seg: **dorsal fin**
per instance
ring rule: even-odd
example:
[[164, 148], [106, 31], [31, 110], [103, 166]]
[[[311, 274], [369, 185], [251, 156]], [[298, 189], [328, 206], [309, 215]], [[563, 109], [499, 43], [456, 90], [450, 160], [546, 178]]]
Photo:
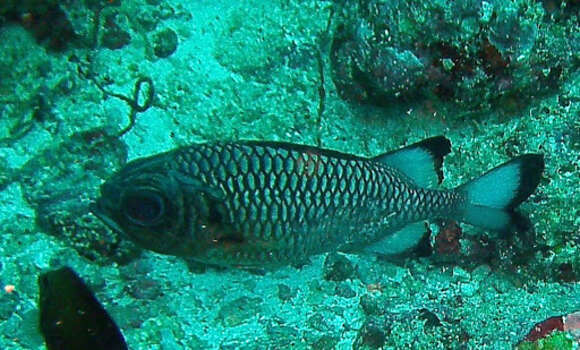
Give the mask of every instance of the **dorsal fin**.
[[429, 138], [397, 150], [386, 153], [373, 158], [373, 160], [382, 163], [398, 170], [414, 181], [417, 186], [424, 187], [433, 187], [438, 184], [443, 180], [443, 174], [441, 168], [444, 156], [450, 152], [451, 142], [443, 136], [437, 136]]

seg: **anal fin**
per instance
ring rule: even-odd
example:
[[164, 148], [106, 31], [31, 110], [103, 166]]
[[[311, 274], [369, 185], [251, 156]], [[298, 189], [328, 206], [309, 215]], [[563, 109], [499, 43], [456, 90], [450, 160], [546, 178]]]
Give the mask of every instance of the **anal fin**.
[[423, 221], [410, 224], [395, 232], [390, 234], [383, 239], [365, 248], [365, 251], [382, 255], [397, 255], [409, 251], [417, 245], [428, 231], [428, 229]]

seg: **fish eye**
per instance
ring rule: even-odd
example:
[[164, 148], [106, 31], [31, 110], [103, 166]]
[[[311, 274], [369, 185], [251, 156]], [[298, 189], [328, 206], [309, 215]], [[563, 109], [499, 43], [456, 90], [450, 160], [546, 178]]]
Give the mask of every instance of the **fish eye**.
[[165, 211], [163, 199], [158, 193], [148, 190], [142, 190], [125, 194], [122, 207], [126, 216], [134, 223], [143, 226], [152, 225], [162, 217]]

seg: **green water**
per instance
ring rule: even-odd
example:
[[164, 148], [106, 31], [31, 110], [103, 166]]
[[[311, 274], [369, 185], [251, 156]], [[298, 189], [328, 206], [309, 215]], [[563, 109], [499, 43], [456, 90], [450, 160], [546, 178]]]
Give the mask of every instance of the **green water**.
[[[131, 349], [508, 349], [522, 341], [539, 321], [580, 311], [580, 55], [579, 5], [577, 1], [506, 1], [288, 0], [260, 1], [158, 0], [3, 1], [0, 8], [0, 286], [0, 349], [44, 349], [44, 342], [38, 330], [38, 275], [68, 265], [84, 279], [117, 323]], [[108, 228], [89, 212], [89, 204], [97, 197], [100, 184], [128, 161], [196, 142], [245, 139], [283, 141], [316, 146], [370, 157], [438, 134], [451, 139], [453, 152], [445, 158], [443, 188], [452, 188], [519, 154], [544, 153], [546, 168], [538, 189], [520, 208], [531, 217], [532, 229], [520, 235], [506, 237], [461, 223], [459, 240], [434, 221], [422, 248], [403, 256], [385, 258], [358, 252], [316, 255], [303, 265], [264, 271], [218, 268], [146, 251]], [[578, 348], [579, 332], [569, 322], [566, 331], [521, 348]]]

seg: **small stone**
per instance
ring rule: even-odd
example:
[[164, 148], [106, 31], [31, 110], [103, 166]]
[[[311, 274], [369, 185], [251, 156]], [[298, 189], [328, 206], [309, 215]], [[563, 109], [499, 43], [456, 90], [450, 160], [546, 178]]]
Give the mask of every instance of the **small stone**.
[[272, 346], [277, 349], [290, 348], [295, 340], [299, 338], [299, 331], [294, 327], [282, 324], [279, 324], [279, 322], [274, 320], [268, 323], [266, 327], [266, 332], [271, 342], [273, 342]]
[[481, 14], [480, 19], [481, 23], [485, 24], [489, 23], [492, 17], [494, 10], [494, 5], [490, 2], [486, 2], [485, 0], [482, 4], [482, 9], [480, 13]]
[[491, 268], [487, 265], [481, 265], [477, 267], [472, 271], [472, 278], [478, 282], [487, 279], [491, 272]]
[[129, 33], [120, 27], [117, 23], [117, 18], [113, 15], [109, 15], [104, 21], [109, 24], [105, 28], [102, 39], [102, 45], [107, 48], [111, 50], [121, 49], [130, 43], [131, 37]]
[[447, 71], [451, 71], [455, 65], [455, 64], [452, 59], [447, 58], [443, 58], [445, 59], [442, 59], [442, 64], [445, 70]]
[[258, 314], [261, 307], [260, 306], [264, 301], [260, 298], [250, 298], [244, 296], [230, 302], [222, 306], [218, 313], [218, 317], [226, 327], [234, 327], [246, 323], [253, 317]]
[[380, 307], [378, 302], [377, 299], [369, 295], [363, 295], [360, 299], [360, 305], [366, 315], [380, 315], [384, 313], [384, 310]]
[[154, 42], [154, 52], [157, 57], [161, 58], [165, 58], [169, 56], [175, 52], [177, 48], [178, 44], [178, 38], [176, 33], [170, 28], [166, 28], [158, 33], [155, 37]]
[[346, 283], [342, 283], [338, 285], [337, 285], [335, 289], [335, 294], [340, 297], [347, 298], [352, 298], [356, 296], [356, 292], [348, 285]]
[[150, 12], [146, 11], [142, 12], [137, 15], [136, 20], [143, 28], [145, 30], [149, 32], [153, 31], [156, 28], [159, 23], [159, 18], [153, 16]]
[[293, 298], [297, 293], [291, 289], [291, 288], [286, 285], [282, 284], [278, 284], [278, 298], [283, 301], [286, 302]]
[[506, 293], [512, 289], [513, 289], [513, 285], [509, 280], [504, 277], [495, 277], [492, 281], [491, 283], [493, 287], [497, 292], [502, 294]]
[[438, 316], [434, 313], [427, 309], [424, 308], [420, 310], [419, 319], [421, 319], [425, 321], [425, 327], [428, 328], [438, 327], [442, 325]]
[[18, 292], [6, 293], [2, 290], [3, 296], [2, 304], [0, 302], [0, 320], [3, 324], [7, 320], [13, 315], [16, 308], [18, 304], [18, 298], [19, 300]]
[[578, 280], [578, 277], [574, 269], [572, 264], [568, 262], [559, 265], [556, 274], [558, 279], [562, 282], [574, 282]]
[[314, 350], [331, 350], [335, 349], [339, 341], [339, 338], [333, 337], [328, 335], [324, 335], [316, 341], [310, 347]]
[[109, 31], [103, 38], [102, 45], [110, 50], [114, 50], [122, 48], [130, 43], [131, 38], [129, 33], [121, 30], [115, 31]]
[[360, 328], [355, 341], [353, 345], [353, 349], [363, 349], [367, 348], [374, 349], [378, 349], [383, 347], [386, 341], [386, 336], [385, 332], [382, 328], [378, 326], [376, 322], [367, 320], [364, 325]]
[[463, 296], [470, 297], [476, 294], [479, 288], [478, 284], [474, 282], [469, 282], [471, 283], [461, 283], [460, 286], [460, 291]]
[[137, 279], [128, 285], [125, 289], [126, 292], [134, 298], [138, 300], [155, 300], [163, 295], [163, 289], [161, 284], [157, 281], [151, 278], [145, 277], [143, 278]]
[[307, 319], [306, 323], [308, 327], [321, 332], [330, 332], [334, 329], [333, 328], [332, 326], [328, 324], [325, 318], [322, 314], [318, 313]]
[[453, 270], [453, 275], [458, 281], [463, 282], [467, 282], [471, 280], [471, 276], [470, 273], [463, 269], [459, 267], [455, 267]]
[[326, 258], [324, 265], [323, 271], [324, 279], [330, 281], [344, 281], [348, 279], [353, 279], [355, 276], [355, 269], [353, 265], [349, 259], [344, 256], [334, 253], [330, 253]]

